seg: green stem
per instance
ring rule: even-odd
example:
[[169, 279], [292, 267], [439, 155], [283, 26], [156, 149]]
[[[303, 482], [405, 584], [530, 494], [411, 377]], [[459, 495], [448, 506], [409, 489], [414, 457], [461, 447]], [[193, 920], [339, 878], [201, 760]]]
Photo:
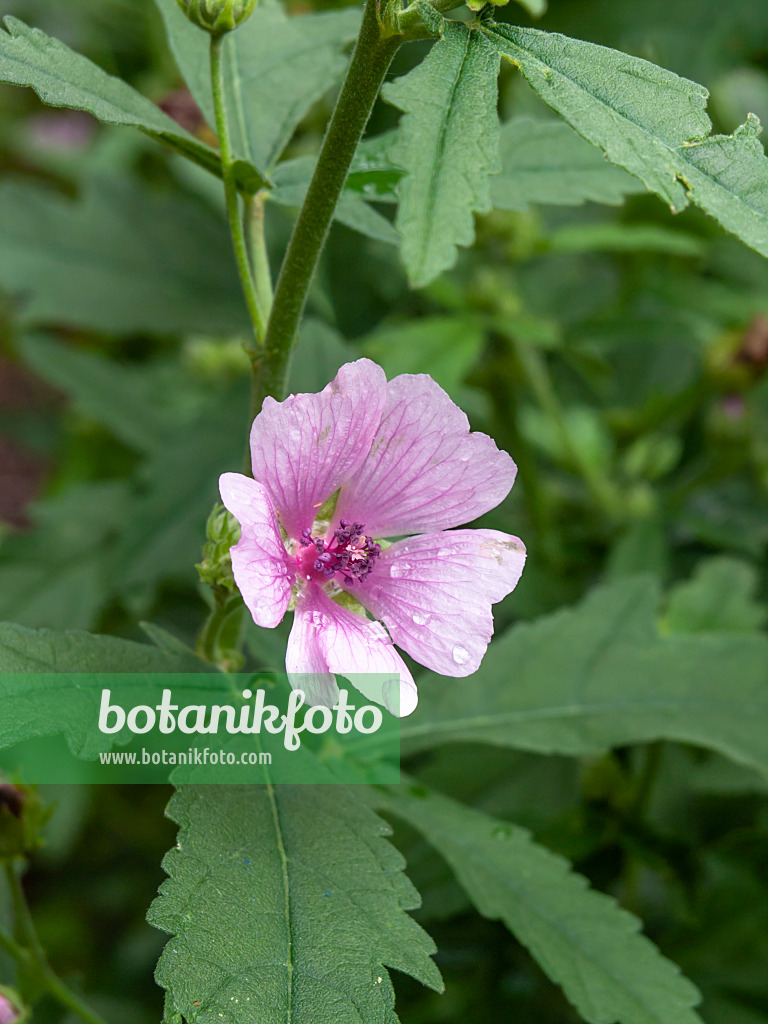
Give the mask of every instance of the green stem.
[[264, 229], [265, 220], [264, 216], [265, 196], [262, 191], [246, 200], [246, 222], [248, 235], [250, 242], [250, 253], [253, 276], [259, 307], [267, 319], [271, 312], [273, 297], [272, 281]]
[[324, 140], [312, 180], [294, 229], [278, 279], [271, 316], [268, 325], [255, 396], [258, 402], [269, 394], [281, 400], [285, 395], [290, 358], [311, 282], [326, 240], [335, 208], [347, 178], [350, 165], [395, 52], [403, 40], [402, 36], [383, 36], [377, 15], [377, 0], [367, 0], [362, 25], [349, 68]]
[[240, 594], [221, 593], [218, 589], [214, 589], [214, 595], [215, 605], [201, 631], [198, 640], [198, 648], [200, 655], [212, 664], [223, 670], [228, 670], [228, 653], [223, 650], [220, 642], [223, 634], [233, 615], [243, 609], [243, 602]]
[[9, 955], [25, 970], [34, 972], [36, 978], [50, 995], [87, 1024], [106, 1024], [105, 1020], [93, 1011], [57, 977], [50, 966], [33, 924], [32, 918], [17, 871], [11, 862], [5, 861], [4, 865], [6, 877], [11, 891], [16, 921], [24, 946], [0, 929], [0, 947]]
[[265, 317], [261, 310], [249, 263], [248, 250], [243, 220], [241, 216], [238, 190], [233, 168], [234, 161], [226, 109], [223, 67], [223, 47], [226, 36], [212, 34], [210, 48], [211, 81], [225, 192], [227, 213], [237, 267], [257, 346], [248, 351], [252, 359], [256, 360], [265, 335]]

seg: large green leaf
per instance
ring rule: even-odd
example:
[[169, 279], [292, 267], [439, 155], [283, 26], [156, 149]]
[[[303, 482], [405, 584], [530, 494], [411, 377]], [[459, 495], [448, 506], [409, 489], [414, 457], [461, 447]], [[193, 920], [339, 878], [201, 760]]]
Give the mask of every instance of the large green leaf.
[[193, 660], [187, 661], [155, 647], [109, 636], [95, 635], [79, 631], [67, 631], [59, 632], [46, 629], [31, 630], [12, 623], [0, 623], [0, 672], [67, 673], [90, 672], [127, 672], [144, 673], [186, 671], [203, 666], [202, 662], [196, 665]]
[[619, 745], [664, 739], [701, 744], [768, 775], [768, 637], [711, 633], [689, 636], [660, 637], [656, 619], [658, 594], [651, 580], [634, 578], [596, 589], [580, 605], [530, 623], [516, 626], [492, 645], [478, 673], [469, 681], [426, 677], [420, 681], [420, 707], [402, 728], [401, 739], [408, 749], [425, 749], [450, 741], [475, 741], [548, 753], [594, 755]]
[[[269, 170], [274, 166], [299, 123], [310, 108], [343, 75], [347, 62], [343, 50], [356, 36], [360, 21], [359, 11], [354, 8], [288, 18], [278, 4], [258, 6], [253, 16], [225, 41], [225, 73], [226, 99], [231, 121], [234, 151], [238, 157]], [[156, 0], [164, 18], [171, 46], [180, 71], [210, 124], [215, 124], [212, 106], [208, 37], [186, 19], [175, 0]]]
[[173, 935], [159, 963], [157, 977], [177, 1011], [192, 1024], [374, 1024], [395, 1024], [394, 995], [387, 967], [405, 972], [436, 989], [441, 989], [440, 975], [430, 957], [434, 949], [428, 936], [404, 912], [419, 905], [418, 895], [404, 875], [402, 857], [386, 839], [389, 829], [349, 791], [337, 786], [190, 787], [180, 791], [170, 804], [169, 815], [182, 826], [177, 847], [167, 855], [164, 866], [170, 877], [150, 912], [150, 923]]
[[[195, 138], [155, 105], [122, 80], [110, 75], [98, 66], [40, 30], [31, 28], [18, 19], [8, 16], [3, 21], [4, 30], [0, 29], [0, 82], [33, 88], [42, 101], [52, 106], [86, 111], [105, 123], [139, 128], [154, 138], [166, 143], [207, 169], [220, 175], [220, 160], [216, 151]], [[261, 180], [255, 169], [250, 169], [250, 179]]]
[[497, 97], [498, 52], [480, 31], [457, 22], [443, 22], [442, 35], [425, 60], [407, 75], [384, 87], [382, 97], [404, 112], [396, 143], [390, 153], [392, 161], [406, 171], [399, 185], [400, 204], [396, 223], [402, 237], [402, 256], [412, 285], [422, 287], [455, 262], [458, 246], [470, 245], [474, 239], [474, 213], [491, 209], [489, 175], [499, 171]]
[[760, 123], [753, 115], [733, 136], [711, 136], [712, 125], [706, 113], [707, 89], [641, 59], [605, 47], [533, 29], [486, 23], [483, 32], [503, 56], [515, 63], [541, 97], [591, 143], [603, 149], [611, 161], [627, 169], [677, 210], [683, 209], [690, 199], [762, 255], [768, 255], [768, 160], [759, 141]]
[[157, 193], [127, 181], [109, 178], [90, 180], [82, 200], [75, 203], [54, 192], [28, 184], [4, 183], [0, 184], [0, 286], [21, 298], [27, 322], [61, 324], [105, 331], [144, 331], [234, 333], [246, 329], [247, 319], [225, 226], [203, 203], [181, 196]]
[[25, 362], [41, 378], [68, 396], [82, 415], [106, 428], [129, 447], [144, 451], [156, 449], [195, 412], [203, 400], [201, 383], [175, 362], [157, 361], [139, 364], [126, 363], [41, 335], [34, 335], [22, 340], [19, 347]]
[[494, 208], [521, 211], [536, 203], [574, 205], [589, 201], [619, 205], [628, 194], [643, 191], [642, 185], [633, 177], [609, 162], [567, 125], [557, 120], [537, 120], [524, 115], [503, 124], [500, 135], [501, 173], [491, 179], [491, 197]]
[[645, 936], [638, 934], [641, 922], [618, 906], [612, 898], [590, 889], [586, 878], [571, 871], [568, 862], [533, 842], [528, 831], [421, 788], [400, 786], [372, 796], [373, 803], [400, 816], [420, 832], [446, 860], [478, 910], [486, 917], [502, 920], [566, 994], [588, 1024], [700, 1024], [701, 1018], [691, 1009], [699, 1000], [697, 991]]

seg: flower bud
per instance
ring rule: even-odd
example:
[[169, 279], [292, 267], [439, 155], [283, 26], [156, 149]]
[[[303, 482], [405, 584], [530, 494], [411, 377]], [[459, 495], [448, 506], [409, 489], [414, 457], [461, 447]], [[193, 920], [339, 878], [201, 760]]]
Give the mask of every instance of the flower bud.
[[216, 35], [222, 34], [234, 30], [251, 16], [255, 8], [257, 0], [176, 0], [189, 20], [200, 27]]
[[221, 505], [217, 503], [209, 517], [206, 527], [206, 542], [203, 548], [203, 560], [197, 567], [201, 582], [206, 583], [214, 588], [220, 587], [234, 593], [236, 589], [232, 568], [230, 550], [240, 540], [240, 526], [236, 519]]

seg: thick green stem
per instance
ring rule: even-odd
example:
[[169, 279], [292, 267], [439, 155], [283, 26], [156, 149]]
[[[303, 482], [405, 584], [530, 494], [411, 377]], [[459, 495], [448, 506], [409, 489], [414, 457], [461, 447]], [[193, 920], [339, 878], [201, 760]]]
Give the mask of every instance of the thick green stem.
[[103, 1018], [94, 1012], [56, 976], [49, 964], [36, 932], [18, 873], [11, 862], [6, 861], [4, 865], [6, 877], [11, 891], [15, 918], [22, 942], [18, 942], [0, 929], [0, 947], [9, 955], [26, 971], [31, 972], [44, 989], [61, 1004], [87, 1024], [106, 1024]]
[[265, 336], [266, 317], [262, 311], [250, 267], [247, 243], [243, 221], [241, 216], [238, 190], [233, 168], [233, 155], [226, 109], [223, 66], [223, 48], [225, 35], [211, 35], [210, 50], [211, 81], [225, 192], [227, 213], [237, 267], [245, 300], [252, 323], [256, 346], [249, 349], [249, 354], [253, 360], [257, 359]]
[[337, 102], [302, 209], [297, 220], [278, 280], [254, 397], [259, 404], [269, 394], [281, 400], [285, 394], [291, 355], [310, 285], [326, 240], [335, 208], [345, 183], [351, 163], [392, 58], [404, 37], [383, 35], [377, 16], [377, 0], [367, 0], [362, 25], [345, 81]]

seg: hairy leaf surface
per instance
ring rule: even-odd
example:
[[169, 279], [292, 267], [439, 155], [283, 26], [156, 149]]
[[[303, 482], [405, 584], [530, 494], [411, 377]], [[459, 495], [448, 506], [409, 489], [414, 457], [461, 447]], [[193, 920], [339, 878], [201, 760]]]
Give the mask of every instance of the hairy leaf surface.
[[401, 253], [412, 285], [422, 287], [456, 262], [457, 246], [469, 246], [474, 240], [474, 213], [491, 209], [489, 176], [499, 171], [497, 97], [498, 52], [479, 31], [451, 21], [443, 23], [442, 35], [425, 60], [407, 75], [384, 87], [382, 97], [405, 113], [390, 158], [406, 172], [399, 185], [400, 202], [396, 224], [402, 238]]
[[645, 936], [638, 934], [642, 923], [608, 896], [590, 889], [587, 879], [571, 870], [567, 861], [534, 842], [528, 831], [421, 788], [401, 786], [373, 796], [373, 803], [398, 815], [419, 831], [447, 861], [478, 910], [488, 918], [502, 920], [522, 944], [526, 946], [552, 980], [560, 985], [588, 1024], [700, 1024], [700, 1018], [692, 1008], [699, 1000], [697, 991]]
[[[252, 17], [225, 40], [225, 88], [234, 152], [238, 157], [268, 170], [274, 166], [299, 123], [313, 104], [340, 79], [347, 65], [344, 49], [357, 35], [361, 14], [354, 8], [288, 18], [278, 4], [258, 6]], [[175, 0], [156, 0], [164, 18], [172, 50], [180, 70], [209, 124], [215, 125], [211, 90], [208, 36], [186, 19]]]
[[423, 749], [449, 741], [475, 741], [542, 752], [574, 755], [599, 754], [614, 746], [664, 739], [693, 743], [719, 751], [768, 775], [768, 636], [706, 634], [660, 638], [656, 619], [658, 593], [652, 580], [634, 578], [595, 590], [578, 606], [514, 628], [492, 645], [471, 685], [427, 676], [419, 682], [420, 706], [400, 734], [408, 749]]
[[385, 838], [390, 829], [349, 791], [338, 786], [187, 787], [170, 802], [169, 814], [180, 826], [178, 846], [167, 855], [164, 866], [169, 876], [150, 912], [150, 923], [173, 935], [159, 963], [157, 977], [181, 1015], [192, 1024], [358, 1024], [395, 1024], [394, 993], [386, 967], [398, 969], [439, 990], [441, 977], [429, 955], [435, 950], [429, 938], [405, 912], [419, 905], [418, 895], [403, 873], [403, 858]]
[[707, 89], [646, 61], [609, 48], [533, 29], [491, 24], [482, 29], [502, 54], [514, 63], [541, 97], [590, 142], [604, 150], [611, 162], [626, 168], [679, 212], [691, 200], [758, 252], [768, 256], [768, 161], [759, 140], [760, 123], [753, 115], [731, 136], [711, 136], [712, 125], [706, 111]]

